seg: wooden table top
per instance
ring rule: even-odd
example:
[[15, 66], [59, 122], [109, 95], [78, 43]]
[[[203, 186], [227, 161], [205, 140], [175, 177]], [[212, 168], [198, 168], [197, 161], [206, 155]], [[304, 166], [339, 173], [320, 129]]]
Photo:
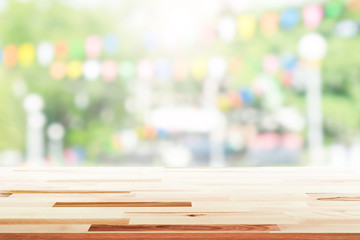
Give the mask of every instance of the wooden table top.
[[114, 168], [0, 168], [0, 239], [128, 239], [227, 239], [258, 240], [287, 239], [291, 240], [320, 239], [360, 239], [360, 169], [310, 168]]

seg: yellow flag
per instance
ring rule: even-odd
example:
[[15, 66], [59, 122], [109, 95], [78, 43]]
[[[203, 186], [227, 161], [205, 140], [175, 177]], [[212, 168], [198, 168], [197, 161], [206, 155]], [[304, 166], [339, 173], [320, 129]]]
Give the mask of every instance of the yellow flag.
[[241, 15], [238, 19], [238, 32], [241, 39], [248, 40], [252, 38], [255, 32], [256, 26], [256, 21], [255, 17], [249, 14], [245, 14], [247, 15]]
[[205, 78], [207, 70], [207, 65], [205, 59], [200, 58], [196, 58], [192, 61], [191, 66], [191, 74], [193, 78], [197, 80], [201, 80], [204, 78]]
[[71, 79], [76, 79], [80, 77], [82, 73], [82, 63], [79, 61], [77, 60], [73, 60], [75, 61], [70, 61], [67, 66], [67, 76]]
[[25, 43], [20, 46], [18, 54], [18, 60], [20, 65], [26, 67], [30, 66], [33, 62], [35, 57], [35, 49], [33, 45], [29, 43]]

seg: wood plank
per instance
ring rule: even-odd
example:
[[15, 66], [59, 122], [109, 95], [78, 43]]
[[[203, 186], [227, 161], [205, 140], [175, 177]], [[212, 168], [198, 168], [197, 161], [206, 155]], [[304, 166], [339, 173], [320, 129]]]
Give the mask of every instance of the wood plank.
[[1, 219], [0, 217], [0, 224], [3, 225], [24, 224], [40, 224], [44, 225], [44, 224], [48, 225], [57, 224], [128, 224], [130, 219], [126, 218], [7, 218]]
[[52, 206], [55, 207], [191, 207], [193, 203], [189, 202], [57, 202]]
[[69, 234], [65, 233], [61, 234], [51, 233], [27, 233], [23, 234], [19, 233], [0, 233], [0, 240], [76, 240], [131, 240], [161, 240], [165, 239], [178, 240], [192, 240], [196, 239], [207, 240], [360, 240], [360, 233], [316, 233], [242, 233], [210, 233], [212, 234], [204, 233], [90, 233], [75, 233]]
[[156, 225], [152, 224], [132, 225], [112, 225], [96, 224], [92, 224], [89, 230], [90, 232], [103, 231], [136, 231], [134, 232], [141, 231], [160, 231], [158, 232], [165, 231], [204, 231], [280, 231], [279, 227], [275, 224], [250, 225], [242, 224], [237, 225], [231, 224], [224, 224], [202, 225], [178, 225], [180, 224], [172, 225]]
[[4, 192], [0, 193], [0, 197], [8, 197], [12, 195], [12, 193], [2, 193]]
[[53, 194], [51, 193], [57, 194], [62, 193], [69, 194], [74, 193], [79, 194], [83, 194], [102, 193], [119, 193], [126, 194], [131, 192], [129, 191], [118, 191], [98, 190], [5, 190], [1, 192], [7, 194]]

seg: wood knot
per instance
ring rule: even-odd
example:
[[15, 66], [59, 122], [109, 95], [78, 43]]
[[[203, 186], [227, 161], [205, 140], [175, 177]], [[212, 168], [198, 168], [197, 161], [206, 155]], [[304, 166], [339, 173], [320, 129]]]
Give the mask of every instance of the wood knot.
[[186, 216], [191, 217], [195, 217], [204, 216], [207, 214], [203, 214], [197, 213], [199, 214], [193, 213], [189, 214], [186, 214]]

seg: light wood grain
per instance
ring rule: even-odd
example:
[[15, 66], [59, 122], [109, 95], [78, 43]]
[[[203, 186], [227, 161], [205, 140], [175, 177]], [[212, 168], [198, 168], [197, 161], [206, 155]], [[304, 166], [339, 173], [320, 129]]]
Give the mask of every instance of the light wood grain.
[[250, 240], [259, 239], [336, 240], [360, 240], [360, 169], [310, 168], [158, 168], [0, 168], [0, 239], [171, 239], [235, 239]]

